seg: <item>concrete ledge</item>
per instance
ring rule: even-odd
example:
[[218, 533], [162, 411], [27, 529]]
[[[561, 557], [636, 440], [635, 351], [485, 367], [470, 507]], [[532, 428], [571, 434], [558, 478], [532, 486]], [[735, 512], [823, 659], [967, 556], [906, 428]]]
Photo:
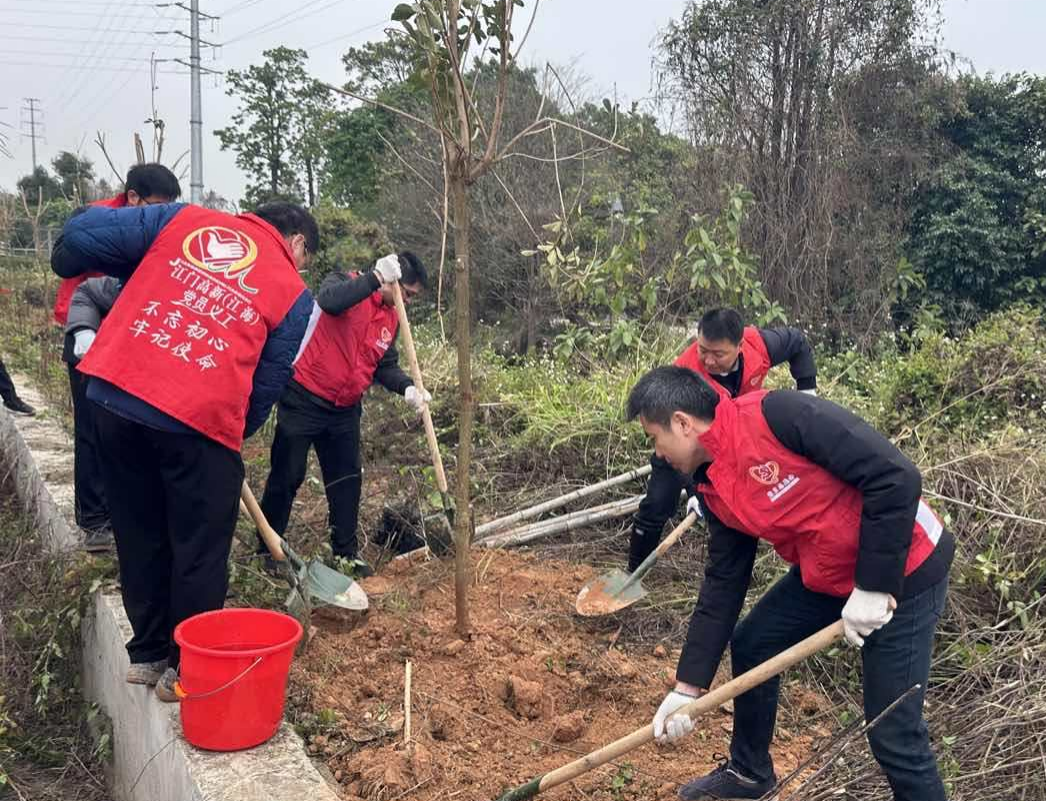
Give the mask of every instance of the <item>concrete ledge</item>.
[[43, 398], [23, 375], [13, 375], [20, 396], [38, 411], [36, 417], [26, 417], [13, 414], [0, 403], [0, 448], [13, 475], [14, 482], [24, 506], [50, 551], [59, 552], [76, 548], [80, 537], [74, 514], [72, 440], [60, 423], [49, 414]]
[[[128, 685], [124, 679], [129, 662], [124, 645], [132, 633], [119, 596], [98, 590], [82, 625], [82, 678], [85, 696], [99, 705], [111, 724], [113, 761], [109, 773], [112, 798], [150, 800], [336, 800], [340, 798], [307, 756], [301, 739], [285, 721], [274, 738], [255, 749], [226, 753], [208, 752], [191, 747], [182, 737], [178, 705], [161, 703], [149, 687]], [[0, 451], [19, 495], [51, 551], [62, 552], [78, 547], [78, 530], [73, 524], [72, 441], [24, 376], [16, 376], [19, 394], [38, 411], [35, 418], [12, 416], [0, 405]]]

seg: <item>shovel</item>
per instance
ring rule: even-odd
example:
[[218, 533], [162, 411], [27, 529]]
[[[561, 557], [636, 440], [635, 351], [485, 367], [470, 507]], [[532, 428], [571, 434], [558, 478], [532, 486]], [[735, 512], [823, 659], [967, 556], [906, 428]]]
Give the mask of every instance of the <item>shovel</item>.
[[367, 594], [354, 580], [314, 559], [307, 564], [268, 523], [251, 490], [245, 481], [242, 486], [241, 499], [275, 561], [289, 563], [292, 589], [287, 601], [287, 607], [296, 618], [307, 619], [314, 598], [323, 605], [330, 605], [352, 610], [367, 610], [369, 605]]
[[658, 559], [678, 540], [680, 536], [694, 524], [697, 519], [696, 513], [690, 513], [658, 546], [637, 568], [631, 575], [618, 568], [589, 582], [579, 593], [576, 600], [576, 611], [581, 615], [591, 617], [607, 615], [628, 607], [646, 596], [648, 592], [643, 586], [641, 580], [650, 570]]
[[[422, 415], [428, 444], [443, 508], [449, 531], [454, 533], [454, 505], [448, 490], [448, 485], [434, 427], [428, 405], [424, 405]], [[403, 345], [408, 358], [409, 367], [414, 384], [419, 393], [424, 393], [422, 376], [407, 315], [399, 282], [393, 282], [393, 296], [398, 315], [400, 330], [403, 335]]]
[[[695, 719], [773, 677], [795, 664], [827, 647], [843, 635], [843, 621], [839, 620], [732, 680], [687, 704], [677, 711]], [[516, 800], [533, 799], [537, 794], [573, 779], [590, 770], [620, 757], [636, 748], [654, 740], [653, 726], [649, 723], [635, 731], [558, 769], [539, 776], [524, 784], [508, 790], [498, 798], [504, 800]]]

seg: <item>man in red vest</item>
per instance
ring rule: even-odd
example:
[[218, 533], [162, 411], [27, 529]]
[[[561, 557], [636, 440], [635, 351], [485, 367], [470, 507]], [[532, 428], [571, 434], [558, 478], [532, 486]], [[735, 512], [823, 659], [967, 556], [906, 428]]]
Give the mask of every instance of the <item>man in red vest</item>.
[[[261, 504], [269, 523], [282, 535], [286, 530], [295, 496], [305, 477], [309, 447], [315, 448], [328, 500], [331, 543], [335, 559], [347, 561], [359, 577], [372, 573], [358, 557], [356, 532], [361, 491], [360, 428], [362, 395], [376, 381], [388, 390], [402, 395], [419, 412], [430, 399], [429, 392], [419, 393], [410, 377], [399, 367], [395, 341], [398, 329], [398, 318], [393, 299], [394, 284], [398, 281], [406, 305], [428, 284], [424, 264], [410, 251], [380, 258], [372, 272], [358, 274], [332, 273], [322, 282], [305, 341], [295, 364], [294, 376], [278, 405], [277, 426], [271, 450], [270, 468]], [[260, 541], [258, 553], [265, 553]]]
[[[109, 512], [103, 485], [98, 437], [92, 415], [94, 406], [86, 400], [87, 379], [77, 370], [77, 365], [93, 338], [94, 331], [79, 329], [76, 334], [67, 330], [62, 356], [68, 367], [74, 426], [74, 510], [76, 522], [84, 534], [84, 548], [90, 552], [112, 549], [113, 541]], [[91, 204], [110, 208], [146, 206], [174, 202], [182, 192], [176, 176], [164, 165], [156, 163], [134, 165], [127, 173], [124, 192], [112, 198]], [[60, 280], [53, 312], [55, 320], [63, 326], [67, 325], [71, 300], [78, 287], [87, 279], [103, 275], [93, 271]]]
[[125, 281], [122, 290], [78, 368], [90, 378], [86, 397], [93, 402], [102, 450], [102, 469], [119, 560], [122, 600], [134, 633], [127, 647], [131, 663], [126, 679], [131, 683], [155, 684], [158, 698], [174, 702], [179, 650], [172, 637], [175, 626], [190, 616], [223, 607], [228, 582], [227, 561], [237, 517], [244, 468], [240, 453], [242, 442], [262, 425], [287, 383], [312, 310], [312, 298], [298, 274], [318, 247], [318, 227], [308, 212], [292, 203], [264, 203], [253, 213], [236, 216], [181, 203], [120, 209], [90, 208], [69, 219], [52, 253], [52, 270], [64, 278], [95, 269]]
[[[765, 329], [744, 325], [741, 316], [734, 309], [710, 309], [699, 320], [696, 340], [676, 359], [675, 364], [696, 371], [715, 390], [733, 399], [761, 389], [770, 368], [787, 362], [798, 390], [812, 395], [816, 393], [816, 369], [813, 351], [803, 333], [796, 328], [782, 327]], [[686, 480], [663, 460], [654, 455], [651, 460], [652, 470], [646, 493], [633, 520], [628, 567], [629, 572], [634, 571], [657, 545], [667, 521], [677, 509]]]
[[[935, 627], [944, 607], [948, 575], [956, 544], [921, 497], [920, 472], [894, 445], [853, 414], [831, 402], [793, 391], [755, 392], [735, 400], [724, 397], [693, 371], [674, 366], [657, 368], [644, 376], [631, 391], [627, 409], [629, 419], [638, 419], [653, 440], [656, 453], [693, 480], [698, 495], [687, 506], [700, 506], [710, 527], [705, 575], [677, 668], [675, 688], [665, 698], [653, 720], [654, 735], [661, 743], [674, 741], [693, 729], [693, 721], [675, 710], [708, 690], [728, 641], [735, 677], [842, 617], [847, 640], [861, 648], [865, 717], [870, 722], [912, 687], [920, 686], [868, 732], [869, 743], [897, 799], [944, 799], [944, 791], [922, 715]], [[736, 698], [730, 755], [716, 770], [681, 787], [681, 799], [758, 799], [775, 787], [776, 779], [770, 754], [780, 683], [776, 677]], [[760, 599], [746, 617], [738, 622], [750, 581], [759, 538], [767, 541], [793, 568]]]

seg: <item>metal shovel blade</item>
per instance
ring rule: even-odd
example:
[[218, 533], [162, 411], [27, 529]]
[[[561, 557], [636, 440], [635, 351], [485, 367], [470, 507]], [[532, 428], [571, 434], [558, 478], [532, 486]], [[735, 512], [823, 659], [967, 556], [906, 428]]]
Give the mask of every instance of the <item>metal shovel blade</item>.
[[576, 610], [580, 615], [591, 617], [606, 615], [616, 612], [635, 603], [647, 595], [647, 591], [638, 579], [630, 582], [631, 575], [619, 569], [615, 569], [589, 582], [579, 593], [576, 600]]
[[352, 610], [366, 610], [369, 606], [368, 597], [359, 584], [343, 574], [325, 565], [317, 559], [308, 563], [305, 583], [309, 596], [322, 603]]

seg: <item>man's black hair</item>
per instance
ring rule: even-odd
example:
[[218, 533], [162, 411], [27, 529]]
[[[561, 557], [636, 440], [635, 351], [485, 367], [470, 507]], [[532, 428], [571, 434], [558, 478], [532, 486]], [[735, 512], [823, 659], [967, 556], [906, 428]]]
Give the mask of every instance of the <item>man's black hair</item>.
[[708, 423], [714, 419], [716, 407], [720, 399], [719, 394], [693, 370], [676, 366], [664, 366], [653, 369], [643, 376], [631, 390], [627, 404], [627, 420], [633, 420], [641, 416], [647, 421], [669, 428], [673, 413], [679, 411], [684, 412]]
[[128, 170], [125, 183], [125, 192], [132, 189], [142, 198], [153, 196], [161, 197], [173, 202], [182, 194], [178, 179], [170, 169], [159, 163], [146, 163], [135, 165]]
[[253, 213], [272, 225], [286, 238], [299, 234], [304, 235], [306, 251], [314, 255], [319, 250], [319, 231], [317, 223], [311, 214], [304, 208], [296, 204], [284, 201], [270, 201], [257, 207]]
[[727, 340], [736, 345], [741, 342], [743, 336], [744, 324], [739, 313], [733, 309], [727, 308], [719, 308], [707, 311], [701, 318], [698, 325], [698, 332], [704, 336], [706, 340], [714, 341]]
[[400, 251], [398, 255], [401, 272], [401, 282], [407, 285], [420, 284], [423, 288], [428, 287], [428, 276], [426, 268], [419, 258], [413, 253], [409, 251]]

